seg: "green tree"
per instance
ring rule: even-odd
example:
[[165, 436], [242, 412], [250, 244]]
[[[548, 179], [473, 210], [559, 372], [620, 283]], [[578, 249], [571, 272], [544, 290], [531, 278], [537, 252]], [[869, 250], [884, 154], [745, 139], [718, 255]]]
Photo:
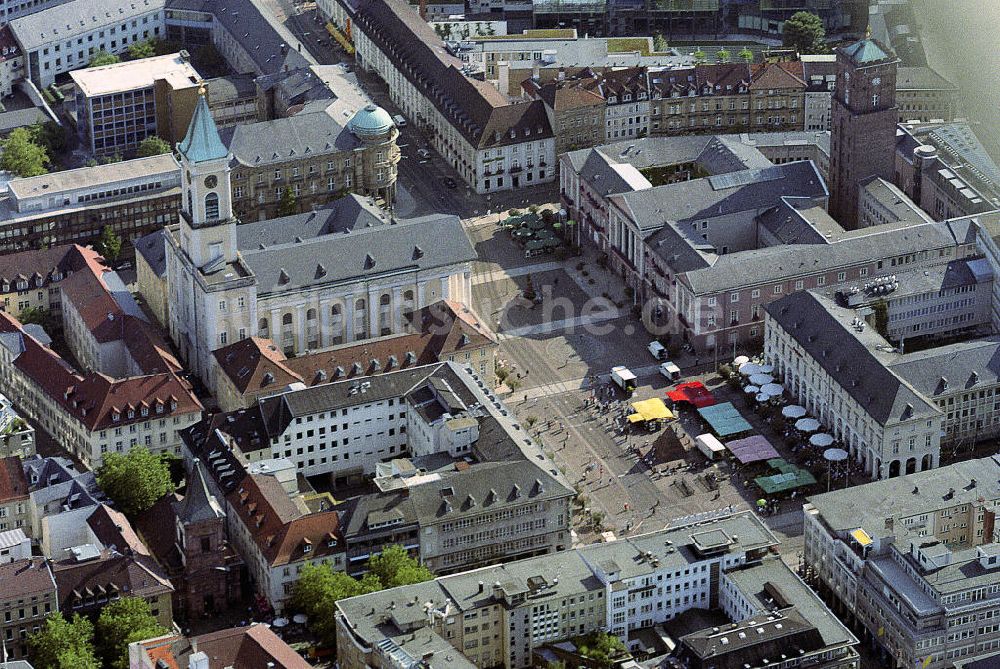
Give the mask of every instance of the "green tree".
[[138, 146], [137, 151], [137, 157], [141, 158], [170, 153], [171, 149], [170, 144], [158, 136], [154, 135], [150, 135], [144, 139]]
[[747, 47], [745, 47], [739, 52], [738, 57], [747, 63], [752, 63], [754, 59], [754, 55], [752, 50]]
[[58, 323], [50, 311], [42, 307], [28, 307], [20, 311], [17, 317], [23, 324], [37, 324], [42, 326], [46, 331], [50, 333], [60, 325]]
[[170, 475], [169, 465], [162, 459], [143, 447], [136, 447], [124, 454], [111, 452], [105, 455], [103, 463], [97, 472], [97, 480], [100, 487], [126, 515], [132, 517], [149, 509], [159, 498], [175, 490]]
[[120, 153], [116, 153], [111, 155], [101, 157], [99, 160], [99, 164], [104, 165], [116, 163], [123, 161], [123, 157]]
[[128, 46], [129, 59], [136, 60], [152, 57], [157, 54], [154, 42], [152, 39], [149, 40], [133, 42]]
[[623, 643], [616, 635], [600, 632], [595, 632], [576, 640], [579, 654], [591, 660], [599, 666], [604, 667], [611, 667], [615, 659], [627, 651]]
[[65, 127], [51, 120], [44, 123], [36, 123], [31, 126], [31, 133], [33, 142], [38, 145], [44, 148], [49, 155], [61, 152], [65, 150], [67, 142], [67, 132]]
[[693, 55], [696, 64], [704, 64], [707, 60], [707, 55], [704, 51], [699, 48], [699, 49], [694, 52]]
[[327, 564], [306, 564], [295, 584], [289, 604], [292, 610], [304, 612], [308, 617], [310, 628], [323, 643], [334, 644], [336, 636], [335, 605], [338, 600], [378, 591], [382, 588], [376, 576], [370, 573], [360, 580], [354, 578], [343, 572], [335, 571]]
[[115, 232], [111, 226], [107, 225], [103, 229], [97, 247], [99, 251], [109, 263], [115, 263], [121, 254], [122, 246], [122, 241], [119, 235]]
[[716, 51], [716, 58], [717, 62], [722, 63], [726, 63], [730, 62], [731, 58], [731, 52], [723, 48]]
[[2, 142], [3, 153], [0, 157], [0, 169], [7, 170], [20, 177], [28, 177], [42, 175], [48, 172], [47, 166], [51, 161], [45, 149], [34, 141], [31, 130], [26, 127], [20, 127], [12, 131], [7, 139]]
[[795, 48], [800, 54], [811, 54], [823, 52], [826, 48], [825, 41], [826, 36], [822, 21], [819, 16], [805, 11], [800, 11], [792, 15], [783, 25], [783, 45]]
[[93, 640], [94, 629], [89, 621], [76, 613], [69, 621], [59, 611], [48, 616], [43, 627], [37, 632], [30, 635], [28, 639], [31, 662], [36, 669], [99, 669], [100, 665], [94, 653]]
[[114, 64], [120, 62], [119, 56], [108, 52], [102, 49], [96, 52], [92, 57], [87, 67], [96, 67]]
[[433, 573], [409, 555], [405, 548], [399, 545], [391, 545], [384, 548], [379, 555], [373, 556], [369, 561], [369, 571], [377, 577], [383, 588], [389, 588], [423, 582], [433, 579]]
[[161, 626], [151, 612], [149, 604], [141, 597], [125, 597], [109, 604], [102, 609], [95, 628], [98, 652], [106, 669], [129, 669], [128, 644], [133, 642], [166, 634], [168, 630]]
[[654, 51], [659, 52], [666, 52], [669, 47], [668, 43], [662, 33], [656, 33], [653, 38]]
[[282, 192], [278, 205], [277, 212], [277, 216], [286, 216], [294, 214], [298, 212], [298, 206], [297, 199], [291, 187], [287, 186]]

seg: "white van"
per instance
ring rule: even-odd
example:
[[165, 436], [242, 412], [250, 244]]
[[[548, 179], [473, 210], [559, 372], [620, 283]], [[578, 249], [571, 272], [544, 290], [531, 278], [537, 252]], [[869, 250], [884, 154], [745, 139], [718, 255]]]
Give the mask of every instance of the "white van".
[[667, 352], [666, 348], [658, 341], [655, 340], [650, 342], [647, 348], [653, 357], [658, 360], [662, 360], [666, 358]]
[[681, 377], [681, 370], [676, 364], [668, 360], [659, 365], [659, 370], [662, 375], [672, 382], [678, 381]]
[[407, 120], [402, 116], [397, 114], [393, 116], [393, 120], [397, 127], [402, 128], [407, 126]]
[[699, 451], [703, 453], [708, 460], [715, 460], [721, 458], [725, 450], [725, 446], [713, 435], [708, 433], [699, 435], [695, 439], [695, 443]]

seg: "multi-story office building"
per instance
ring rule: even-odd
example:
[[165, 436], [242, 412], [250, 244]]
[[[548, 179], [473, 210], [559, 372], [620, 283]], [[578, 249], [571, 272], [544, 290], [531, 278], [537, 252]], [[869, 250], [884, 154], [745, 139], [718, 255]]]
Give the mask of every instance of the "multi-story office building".
[[[368, 559], [390, 543], [399, 543], [436, 573], [447, 573], [510, 559], [558, 552], [569, 545], [571, 486], [524, 432], [481, 379], [451, 361], [294, 391], [261, 399], [248, 409], [213, 416], [185, 432], [186, 456], [204, 461], [213, 495], [225, 503], [231, 541], [252, 572], [255, 589], [280, 609], [304, 563], [323, 561], [354, 576], [365, 572]], [[369, 484], [363, 493], [339, 504], [329, 495], [299, 492], [297, 473], [327, 476], [336, 488]]]
[[433, 146], [477, 193], [509, 190], [550, 182], [555, 179], [555, 139], [541, 101], [511, 103], [508, 97], [489, 84], [467, 75], [461, 61], [440, 47], [441, 39], [417, 14], [414, 8], [400, 0], [367, 0], [361, 3], [342, 2], [330, 7], [332, 23], [344, 31], [349, 24], [359, 66], [375, 73], [386, 82], [393, 100], [408, 118], [424, 130]]
[[338, 661], [345, 668], [400, 666], [419, 657], [430, 661], [447, 656], [451, 667], [491, 666], [516, 667], [535, 666], [557, 649], [571, 653], [572, 645], [564, 643], [594, 632], [607, 630], [635, 649], [644, 630], [664, 625], [694, 609], [714, 610], [731, 623], [723, 627], [686, 626], [660, 661], [694, 667], [739, 666], [753, 658], [761, 662], [782, 645], [786, 653], [786, 667], [810, 666], [844, 669], [858, 666], [857, 639], [829, 613], [820, 600], [779, 560], [763, 558], [777, 540], [753, 514], [743, 513], [707, 519], [608, 543], [584, 546], [570, 551], [442, 577], [434, 581], [340, 601], [337, 605]]
[[161, 37], [165, 34], [165, 17], [164, 0], [143, 0], [109, 5], [105, 0], [72, 0], [13, 20], [9, 23], [14, 36], [25, 55], [25, 75], [39, 88], [51, 85], [57, 75], [86, 67], [95, 53], [102, 51], [117, 54], [125, 53], [131, 44]]
[[[254, 335], [273, 339], [287, 353], [404, 331], [402, 314], [445, 298], [461, 302], [469, 300], [471, 276], [469, 264], [476, 254], [457, 217], [440, 215], [400, 221], [357, 196], [342, 198], [328, 208], [305, 214], [238, 225], [233, 212], [232, 154], [222, 142], [203, 96], [199, 101], [186, 139], [178, 145], [185, 178], [180, 225], [165, 228], [165, 275], [139, 290], [166, 294], [169, 301], [169, 332], [191, 370], [212, 386], [212, 350]], [[395, 132], [383, 109], [367, 108], [356, 114], [349, 125], [357, 135]]]
[[0, 565], [0, 634], [5, 660], [28, 660], [28, 637], [43, 627], [47, 616], [59, 610], [55, 580], [46, 557], [29, 557]]
[[940, 121], [953, 122], [958, 114], [958, 104], [960, 97], [960, 89], [931, 68], [926, 66], [914, 67], [901, 67], [897, 70], [896, 93], [896, 101], [898, 109], [898, 121], [902, 123], [911, 121], [922, 122]]
[[180, 205], [181, 175], [178, 163], [170, 153], [121, 162], [50, 173], [34, 177], [12, 179], [8, 185], [8, 192], [0, 198], [0, 254], [71, 244], [89, 245], [98, 242], [105, 227], [110, 227], [123, 241], [123, 255], [130, 256], [133, 251], [132, 242], [141, 236], [175, 222]]
[[188, 61], [186, 52], [75, 70], [70, 73], [75, 89], [77, 125], [94, 155], [131, 155], [146, 137], [158, 136], [171, 145], [179, 141], [187, 127], [201, 83], [201, 77]]
[[810, 497], [804, 508], [804, 560], [841, 617], [864, 629], [866, 639], [881, 652], [880, 663], [886, 666], [921, 666], [938, 669], [995, 655], [1000, 645], [1000, 559], [996, 518], [1000, 502], [1000, 459], [993, 457], [958, 463], [941, 468]]
[[[789, 392], [830, 430], [868, 474], [878, 479], [932, 469], [939, 464], [940, 444], [970, 444], [1000, 432], [999, 369], [994, 359], [1000, 343], [995, 338], [965, 342], [903, 354], [878, 332], [893, 323], [887, 306], [897, 282], [909, 280], [905, 276], [884, 274], [869, 281], [865, 290], [882, 297], [870, 308], [849, 308], [853, 297], [849, 289], [838, 294], [843, 303], [814, 291], [797, 292], [766, 306], [764, 357], [775, 366]], [[942, 291], [922, 290], [915, 302], [908, 302], [912, 296], [901, 296], [892, 311], [898, 324], [910, 323], [925, 330], [925, 307], [914, 308], [914, 303], [933, 305], [934, 313], [952, 312], [947, 319], [957, 329], [966, 310], [977, 311], [985, 322], [985, 308], [965, 304], [967, 292], [949, 290], [946, 285]], [[967, 277], [968, 285], [975, 285], [975, 277]]]

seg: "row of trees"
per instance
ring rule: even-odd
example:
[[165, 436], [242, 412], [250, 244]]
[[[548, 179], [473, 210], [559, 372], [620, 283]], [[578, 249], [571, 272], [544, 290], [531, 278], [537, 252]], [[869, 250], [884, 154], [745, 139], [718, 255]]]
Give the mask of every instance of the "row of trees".
[[63, 151], [66, 147], [67, 140], [65, 128], [51, 121], [43, 123], [39, 122], [29, 126], [16, 128], [1, 144], [3, 152], [0, 156], [0, 168], [21, 177], [37, 176], [47, 173], [53, 154]]
[[305, 613], [309, 618], [310, 627], [320, 640], [330, 645], [334, 644], [336, 635], [335, 604], [342, 599], [370, 593], [389, 588], [423, 582], [433, 579], [433, 574], [416, 560], [410, 557], [402, 545], [387, 546], [380, 554], [369, 559], [369, 571], [360, 579], [356, 579], [340, 571], [335, 571], [329, 564], [313, 564], [305, 566], [294, 588], [290, 604], [292, 609]]
[[103, 608], [95, 624], [76, 613], [68, 619], [59, 611], [47, 617], [44, 627], [29, 637], [28, 642], [32, 664], [38, 669], [129, 669], [127, 645], [137, 641], [166, 634], [167, 630], [158, 623], [146, 601], [137, 597], [126, 597], [113, 602]]

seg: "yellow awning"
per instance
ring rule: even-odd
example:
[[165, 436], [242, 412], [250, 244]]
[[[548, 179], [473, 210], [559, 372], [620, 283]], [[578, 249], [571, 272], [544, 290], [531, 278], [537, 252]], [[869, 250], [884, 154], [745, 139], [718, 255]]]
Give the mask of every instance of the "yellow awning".
[[870, 546], [873, 542], [872, 538], [863, 530], [863, 529], [859, 528], [854, 530], [850, 533], [853, 538], [863, 547]]
[[641, 420], [670, 420], [674, 418], [673, 413], [667, 408], [662, 399], [658, 398], [652, 398], [647, 400], [635, 402], [631, 404], [632, 408], [640, 415], [642, 416]]
[[628, 422], [633, 423], [641, 422], [645, 420], [643, 416], [639, 413], [635, 413], [628, 416]]

